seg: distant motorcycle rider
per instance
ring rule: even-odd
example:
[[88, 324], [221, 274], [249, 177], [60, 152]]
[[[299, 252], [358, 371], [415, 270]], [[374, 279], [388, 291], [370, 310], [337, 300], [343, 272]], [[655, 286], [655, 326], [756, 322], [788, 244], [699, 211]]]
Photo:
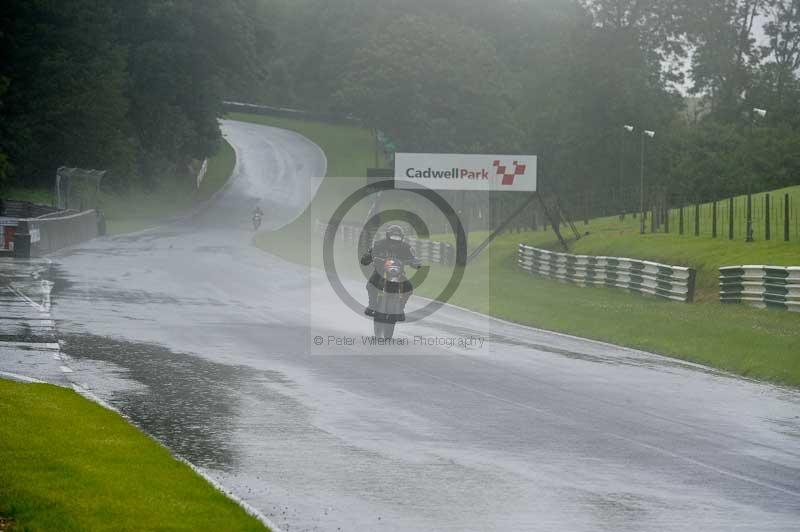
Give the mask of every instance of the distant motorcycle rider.
[[[401, 226], [393, 225], [387, 228], [385, 238], [376, 242], [360, 259], [360, 263], [365, 266], [373, 264], [375, 257], [393, 257], [415, 268], [421, 268], [421, 261], [415, 256], [413, 248], [405, 241], [405, 236]], [[365, 311], [366, 316], [374, 316], [378, 300], [378, 294], [384, 285], [384, 281], [379, 272], [375, 270], [367, 283], [366, 287], [369, 299], [369, 304]], [[413, 285], [407, 280], [402, 283], [389, 283], [387, 290], [393, 292], [402, 291], [402, 300], [404, 307], [413, 292]], [[399, 321], [404, 321], [405, 317], [403, 313]]]
[[253, 212], [252, 219], [253, 229], [257, 231], [260, 227], [262, 222], [263, 212], [258, 204], [256, 206]]

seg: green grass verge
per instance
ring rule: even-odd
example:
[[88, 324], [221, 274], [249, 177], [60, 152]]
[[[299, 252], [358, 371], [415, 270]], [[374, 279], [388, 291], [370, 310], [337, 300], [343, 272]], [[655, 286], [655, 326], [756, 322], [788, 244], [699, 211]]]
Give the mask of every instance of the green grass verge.
[[[677, 234], [677, 224], [672, 219], [669, 235], [663, 232], [640, 234], [639, 220], [628, 215], [622, 223], [618, 217], [607, 217], [590, 220], [588, 226], [582, 221], [575, 224], [579, 231], [590, 233], [571, 245], [571, 253], [591, 255], [619, 256], [656, 261], [674, 265], [690, 266], [698, 270], [697, 287], [697, 301], [710, 301], [718, 298], [719, 267], [746, 264], [762, 264], [782, 266], [800, 266], [800, 237], [785, 243], [782, 238], [782, 229], [773, 223], [773, 239], [767, 242], [760, 233], [756, 233], [756, 242], [748, 243], [742, 238], [728, 240], [721, 228], [719, 238], [711, 238], [710, 230], [694, 237], [693, 228], [693, 210], [686, 209], [686, 235]], [[529, 244], [560, 251], [561, 247], [552, 231], [528, 233], [525, 240]], [[782, 197], [785, 192], [800, 203], [800, 186], [770, 192], [772, 198]], [[762, 202], [764, 194], [754, 195], [754, 203]], [[735, 217], [735, 224], [741, 225], [742, 221]], [[736, 200], [743, 204], [744, 197]]]
[[223, 141], [218, 153], [209, 158], [207, 173], [199, 190], [194, 187], [192, 183], [177, 183], [173, 180], [167, 180], [157, 192], [149, 193], [134, 191], [124, 195], [101, 193], [100, 206], [106, 215], [108, 234], [120, 234], [142, 230], [159, 225], [166, 219], [186, 212], [199, 203], [207, 200], [224, 185], [232, 173], [235, 165], [235, 152], [227, 141]]
[[[515, 267], [518, 242], [535, 239], [537, 232], [505, 234], [498, 238], [484, 254], [467, 268], [462, 282], [449, 303], [522, 324], [639, 349], [710, 366], [744, 376], [794, 386], [800, 386], [800, 316], [789, 312], [762, 311], [739, 305], [723, 305], [715, 300], [693, 304], [679, 303], [605, 287], [581, 287], [529, 274]], [[256, 242], [260, 248], [294, 262], [308, 264], [310, 245], [306, 239], [278, 246], [264, 240]], [[450, 268], [433, 266], [427, 281], [415, 293], [427, 297], [436, 297], [450, 275]], [[353, 268], [339, 267], [339, 274], [357, 279], [356, 251], [341, 244], [336, 247], [337, 264], [343, 264], [349, 257]], [[472, 234], [474, 245], [485, 234]], [[322, 268], [318, 262], [312, 266]]]
[[[345, 191], [336, 185], [336, 177], [365, 177], [367, 168], [376, 166], [375, 142], [371, 131], [358, 126], [331, 124], [285, 118], [237, 113], [230, 113], [225, 117], [229, 119], [254, 123], [290, 130], [301, 134], [319, 146], [328, 158], [327, 174], [316, 197], [313, 211], [324, 219], [326, 213], [331, 213], [344, 199]], [[308, 210], [296, 220], [279, 231], [259, 233], [256, 238], [257, 246], [264, 248], [280, 248], [286, 251], [290, 259], [303, 264], [308, 261], [307, 235], [309, 234], [309, 224], [313, 222]], [[380, 156], [377, 161], [379, 166], [385, 163]]]
[[293, 119], [240, 113], [229, 113], [224, 117], [228, 119], [253, 123], [294, 131], [301, 134], [319, 146], [325, 153], [328, 162], [327, 176], [338, 177], [349, 177], [366, 176], [366, 168], [375, 166], [375, 146], [372, 134], [369, 130], [358, 126], [330, 124]]
[[[189, 210], [200, 202], [207, 200], [226, 183], [232, 172], [235, 165], [235, 151], [225, 140], [216, 154], [209, 158], [207, 174], [200, 188], [196, 189], [190, 182], [177, 183], [173, 180], [166, 180], [158, 190], [150, 193], [135, 190], [125, 194], [101, 192], [99, 198], [99, 207], [106, 214], [108, 234], [119, 234], [143, 230], [157, 225], [170, 217], [178, 215]], [[50, 205], [54, 204], [53, 193], [50, 189], [32, 189], [12, 188], [3, 196], [8, 199], [31, 201], [39, 204]]]
[[23, 384], [0, 380], [0, 515], [13, 519], [18, 530], [35, 531], [79, 531], [206, 530], [257, 531], [265, 528], [184, 464], [174, 459], [169, 452], [116, 414], [89, 401], [70, 390], [48, 385]]
[[[528, 274], [517, 269], [515, 265], [518, 242], [533, 240], [536, 233], [505, 234], [492, 244], [489, 251], [467, 269], [464, 281], [450, 303], [519, 323], [640, 349], [711, 366], [746, 376], [800, 387], [800, 316], [794, 313], [775, 311], [761, 311], [744, 306], [723, 305], [714, 300], [695, 304], [685, 304], [629, 293], [623, 290], [603, 287], [580, 287]], [[487, 278], [490, 284], [488, 301], [485, 295]], [[417, 293], [431, 296], [423, 286]]]
[[[800, 243], [776, 241], [748, 243], [703, 237], [657, 234], [639, 235], [638, 221], [629, 216], [622, 222], [616, 217], [591, 220], [589, 225], [577, 224], [578, 229], [591, 233], [572, 245], [574, 253], [620, 256], [653, 260], [678, 265], [689, 265], [698, 269], [698, 304], [682, 304], [604, 287], [583, 288], [530, 275], [515, 268], [517, 245], [521, 242], [553, 249], [560, 248], [553, 231], [508, 233], [496, 240], [485, 254], [467, 269], [463, 283], [452, 299], [451, 303], [519, 323], [640, 349], [711, 366], [745, 376], [796, 386], [800, 384], [800, 316], [786, 312], [758, 310], [743, 306], [724, 306], [717, 302], [717, 268], [722, 265], [757, 263], [800, 265]], [[302, 219], [292, 225], [275, 232], [260, 234], [255, 242], [260, 248], [294, 262], [304, 264], [309, 263], [308, 220]], [[325, 125], [326, 136], [314, 138], [315, 123], [289, 124], [319, 144], [333, 160], [349, 153], [371, 153], [371, 137], [354, 138], [343, 144], [326, 144], [324, 138], [340, 126]], [[326, 179], [315, 201], [314, 212], [322, 210], [340, 197], [331, 189], [336, 179]], [[440, 287], [443, 271], [433, 267], [428, 284], [416, 290], [419, 295], [435, 296], [433, 287]], [[470, 244], [477, 245], [488, 233], [471, 233]], [[269, 119], [263, 122], [282, 127], [279, 120]], [[793, 195], [800, 193], [800, 187], [786, 190]]]
[[47, 205], [49, 206], [54, 204], [54, 194], [53, 190], [46, 188], [33, 188], [35, 189], [16, 187], [12, 187], [3, 194], [3, 197], [10, 200], [27, 201], [42, 205]]

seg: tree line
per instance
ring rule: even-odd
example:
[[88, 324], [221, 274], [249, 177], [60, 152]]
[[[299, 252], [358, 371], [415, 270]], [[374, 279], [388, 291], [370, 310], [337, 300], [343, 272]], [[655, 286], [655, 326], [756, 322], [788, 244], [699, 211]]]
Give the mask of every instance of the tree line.
[[258, 0], [23, 0], [6, 0], [0, 8], [0, 177], [5, 186], [51, 186], [58, 166], [64, 165], [108, 169], [107, 185], [121, 190], [133, 186], [152, 190], [162, 180], [186, 177], [188, 163], [212, 153], [221, 140], [218, 124], [223, 94], [230, 87], [263, 87], [265, 55], [271, 44], [266, 7]]
[[[399, 150], [538, 154], [542, 157], [544, 184], [567, 196], [585, 192], [617, 198], [637, 196], [641, 131], [654, 130], [657, 136], [646, 141], [646, 190], [704, 200], [800, 182], [800, 0], [469, 0], [62, 0], [9, 0], [0, 7], [0, 175], [6, 183], [49, 184], [57, 165], [107, 168], [111, 185], [154, 187], [160, 181], [182, 173], [188, 161], [211, 154], [220, 138], [217, 122], [222, 98], [350, 114], [387, 133]], [[753, 113], [753, 108], [768, 110], [765, 118]], [[626, 123], [637, 127], [632, 135], [622, 128]]]
[[[540, 154], [546, 183], [565, 195], [589, 192], [608, 198], [638, 197], [641, 131], [656, 131], [655, 139], [645, 139], [647, 191], [703, 200], [800, 182], [800, 2], [793, 0], [546, 0], [481, 2], [477, 0], [292, 0], [276, 1], [276, 52], [271, 63], [271, 100], [311, 108], [349, 112], [388, 133], [401, 151], [439, 151]], [[753, 107], [768, 110], [765, 118], [753, 114]], [[622, 128], [626, 123], [637, 127], [632, 136]]]

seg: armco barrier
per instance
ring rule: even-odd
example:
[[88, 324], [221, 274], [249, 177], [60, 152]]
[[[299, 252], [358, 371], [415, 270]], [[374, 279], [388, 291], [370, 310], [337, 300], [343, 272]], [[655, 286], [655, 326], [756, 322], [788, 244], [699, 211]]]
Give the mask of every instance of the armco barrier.
[[541, 275], [584, 286], [591, 285], [601, 285], [625, 289], [642, 294], [647, 294], [676, 301], [692, 302], [694, 297], [696, 274], [694, 269], [625, 258], [575, 255], [547, 251], [520, 244], [518, 252], [518, 266], [529, 273]]
[[87, 241], [98, 236], [98, 221], [96, 211], [92, 210], [79, 213], [56, 217], [25, 219], [20, 219], [14, 242], [14, 254], [18, 257], [34, 257], [44, 255], [75, 244]]
[[338, 123], [356, 123], [357, 121], [353, 116], [341, 114], [312, 111], [282, 107], [279, 107], [231, 101], [223, 101], [223, 109], [228, 112], [238, 112], [250, 114], [258, 114], [286, 118], [318, 121]]
[[[428, 240], [419, 239], [409, 236], [406, 240], [414, 249], [417, 257], [424, 262], [435, 264], [452, 265], [455, 261], [455, 248], [452, 244]], [[355, 245], [357, 244], [362, 230], [362, 226], [358, 224], [348, 223], [341, 223], [337, 231], [336, 239]], [[316, 223], [316, 229], [318, 234], [322, 235], [326, 232], [328, 225], [318, 220]]]
[[800, 267], [786, 267], [755, 265], [744, 265], [720, 268], [720, 299], [722, 303], [741, 303], [760, 308], [775, 308], [800, 312]]

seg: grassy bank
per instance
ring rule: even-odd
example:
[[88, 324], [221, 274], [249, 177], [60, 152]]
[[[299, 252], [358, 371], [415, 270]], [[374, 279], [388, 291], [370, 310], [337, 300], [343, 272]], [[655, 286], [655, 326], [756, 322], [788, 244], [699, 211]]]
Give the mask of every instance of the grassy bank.
[[167, 219], [187, 212], [199, 203], [207, 200], [224, 185], [232, 173], [235, 163], [235, 153], [232, 147], [224, 140], [218, 153], [209, 158], [207, 173], [200, 188], [196, 189], [193, 184], [188, 182], [180, 184], [170, 180], [165, 181], [159, 190], [153, 193], [133, 192], [123, 196], [115, 194], [101, 194], [100, 205], [107, 217], [109, 234], [119, 234], [141, 230], [158, 225]]
[[[742, 375], [800, 387], [800, 315], [775, 311], [760, 311], [744, 306], [723, 306], [717, 302], [717, 268], [722, 265], [753, 263], [800, 265], [800, 243], [776, 241], [751, 243], [673, 234], [639, 234], [639, 222], [628, 216], [623, 223], [616, 217], [591, 220], [587, 227], [581, 222], [577, 228], [590, 234], [572, 245], [574, 253], [633, 257], [680, 265], [689, 265], [698, 269], [698, 304], [681, 304], [603, 287], [582, 288], [522, 273], [515, 267], [517, 244], [521, 242], [553, 249], [560, 249], [553, 231], [512, 233], [501, 236], [479, 260], [468, 268], [464, 281], [452, 300], [454, 304], [520, 323], [645, 350], [708, 365]], [[308, 220], [301, 220], [292, 226], [259, 236], [256, 243], [260, 248], [298, 263], [308, 263]], [[342, 145], [327, 143], [325, 137], [335, 133], [337, 126], [325, 125], [325, 135], [316, 135], [314, 123], [289, 124], [322, 146], [328, 156], [335, 160], [350, 153], [368, 154], [372, 148], [370, 137], [353, 138]], [[320, 203], [332, 204], [342, 192], [331, 189], [336, 179], [328, 179], [315, 200], [315, 210], [320, 210]], [[429, 284], [418, 289], [418, 294], [432, 296], [437, 277], [446, 273], [433, 268]], [[476, 245], [485, 234], [473, 233], [469, 242]], [[281, 120], [265, 119], [265, 123], [281, 127]], [[491, 297], [485, 298], [487, 281]], [[796, 187], [789, 193], [796, 194], [800, 189]]]
[[225, 118], [232, 120], [254, 123], [294, 131], [303, 135], [319, 146], [324, 152], [328, 161], [327, 176], [336, 177], [366, 176], [366, 168], [375, 166], [374, 138], [369, 130], [358, 126], [333, 124], [277, 117], [239, 113], [228, 113]]
[[[132, 191], [123, 195], [101, 191], [98, 202], [107, 219], [107, 229], [109, 234], [119, 234], [141, 230], [155, 226], [169, 218], [186, 212], [199, 203], [207, 200], [224, 185], [231, 174], [235, 165], [235, 152], [227, 142], [223, 142], [218, 153], [209, 158], [207, 174], [200, 188], [196, 189], [191, 182], [177, 183], [171, 179], [165, 180], [160, 188], [153, 192]], [[49, 189], [32, 189], [12, 188], [4, 195], [6, 199], [22, 200], [47, 205], [54, 205], [53, 191]]]
[[87, 400], [70, 390], [48, 385], [23, 384], [0, 380], [0, 516], [12, 519], [19, 531], [77, 531], [206, 530], [257, 531], [266, 529], [184, 464], [174, 459], [169, 452], [115, 414]]
[[[708, 301], [718, 299], [718, 269], [722, 266], [749, 264], [765, 264], [783, 266], [800, 266], [800, 237], [784, 243], [778, 224], [773, 224], [773, 240], [765, 241], [761, 233], [756, 233], [754, 242], [748, 243], [742, 238], [728, 240], [721, 227], [718, 238], [712, 238], [710, 232], [704, 232], [695, 237], [693, 231], [692, 211], [686, 210], [686, 235], [677, 235], [677, 226], [673, 221], [669, 235], [663, 232], [640, 234], [639, 220], [628, 215], [622, 223], [618, 217], [607, 217], [590, 220], [588, 226], [582, 221], [575, 224], [581, 233], [590, 233], [571, 245], [571, 252], [590, 255], [622, 256], [656, 261], [675, 265], [690, 266], [698, 270], [697, 288], [699, 301]], [[525, 238], [525, 243], [561, 251], [553, 231], [541, 231], [527, 234]], [[800, 186], [770, 192], [772, 197], [782, 197], [787, 192], [800, 204]], [[742, 225], [743, 212], [741, 208], [735, 220], [736, 225]], [[754, 195], [754, 203], [763, 202], [763, 194]], [[744, 198], [740, 197], [738, 201], [743, 204]]]
[[7, 199], [22, 201], [27, 201], [42, 205], [50, 205], [54, 204], [54, 194], [51, 189], [37, 188], [33, 189], [17, 187], [12, 187], [2, 196]]
[[[516, 268], [515, 263], [518, 242], [536, 240], [537, 233], [516, 233], [502, 236], [491, 246], [490, 251], [469, 267], [463, 283], [451, 303], [519, 323], [636, 348], [707, 365], [746, 376], [800, 387], [800, 316], [793, 313], [774, 311], [761, 311], [744, 306], [723, 305], [714, 300], [693, 304], [685, 304], [636, 295], [622, 290], [603, 287], [579, 287], [531, 275]], [[484, 285], [489, 278], [491, 297], [486, 301]], [[428, 295], [424, 286], [417, 292]]]
[[[315, 199], [314, 209], [315, 213], [330, 212], [345, 198], [345, 192], [336, 182], [336, 177], [365, 177], [367, 168], [376, 166], [375, 142], [371, 131], [358, 126], [323, 123], [293, 119], [236, 113], [229, 113], [226, 118], [290, 130], [301, 134], [319, 146], [326, 155], [328, 164], [326, 178], [323, 182]], [[256, 240], [258, 245], [263, 248], [283, 249], [295, 262], [304, 262], [308, 260], [308, 252], [307, 237], [309, 233], [309, 224], [314, 222], [307, 211], [296, 220], [279, 231], [258, 233]], [[378, 164], [383, 165], [383, 160], [379, 157]]]

